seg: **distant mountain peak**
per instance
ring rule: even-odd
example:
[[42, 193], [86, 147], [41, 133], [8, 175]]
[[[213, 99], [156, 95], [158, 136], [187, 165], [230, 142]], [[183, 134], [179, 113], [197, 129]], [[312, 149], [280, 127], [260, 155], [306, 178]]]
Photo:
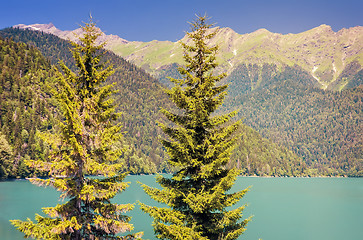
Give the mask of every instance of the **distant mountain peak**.
[[271, 33], [271, 32], [264, 28], [261, 28], [253, 32], [251, 33], [253, 34], [258, 34]]
[[53, 23], [48, 23], [50, 24], [34, 24], [30, 25], [20, 24], [13, 26], [15, 28], [26, 29], [38, 31], [49, 32], [50, 29], [54, 28], [56, 29]]
[[[66, 40], [75, 41], [76, 39], [75, 33], [77, 35], [82, 35], [82, 28], [78, 28], [72, 31], [62, 31], [55, 27], [53, 23], [48, 23], [50, 24], [34, 24], [30, 25], [20, 24], [13, 26], [15, 28], [26, 29], [36, 31], [40, 31], [58, 36], [59, 37]], [[112, 46], [120, 44], [124, 44], [128, 43], [128, 41], [119, 37], [120, 36], [114, 35], [107, 35], [103, 33], [102, 34], [98, 40], [98, 43], [104, 42], [108, 43], [106, 45], [107, 50], [108, 48], [109, 50]]]
[[324, 24], [322, 24], [319, 26], [315, 28], [322, 29], [332, 29], [330, 25]]
[[227, 33], [232, 34], [230, 33], [234, 34], [237, 34], [234, 30], [228, 27], [222, 27], [224, 28], [219, 28], [219, 32], [222, 33], [226, 33], [229, 34]]
[[331, 26], [324, 24], [321, 25], [312, 29], [312, 31], [325, 32], [334, 32], [331, 27]]

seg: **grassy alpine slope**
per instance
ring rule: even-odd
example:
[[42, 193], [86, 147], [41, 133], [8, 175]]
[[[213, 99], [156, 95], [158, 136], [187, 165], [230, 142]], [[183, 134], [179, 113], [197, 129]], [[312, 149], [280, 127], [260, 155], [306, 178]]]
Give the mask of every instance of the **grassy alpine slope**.
[[[277, 65], [277, 72], [281, 72], [287, 66], [291, 66], [296, 65], [313, 76], [316, 81], [317, 86], [324, 89], [329, 88], [337, 90], [343, 89], [350, 79], [342, 79], [342, 73], [354, 62], [360, 66], [353, 74], [354, 75], [362, 69], [363, 61], [363, 53], [361, 44], [363, 41], [363, 27], [356, 27], [348, 29], [343, 29], [337, 32], [332, 31], [331, 27], [326, 25], [322, 25], [308, 31], [297, 34], [290, 34], [284, 35], [270, 32], [265, 29], [260, 29], [254, 32], [247, 34], [239, 34], [228, 28], [221, 28], [215, 38], [211, 39], [209, 44], [216, 44], [220, 45], [220, 50], [217, 56], [219, 60], [220, 65], [216, 72], [224, 72], [231, 74], [240, 64], [256, 64], [261, 69], [264, 64]], [[109, 47], [112, 51], [157, 76], [163, 68], [174, 63], [178, 64], [182, 64], [182, 50], [178, 42], [160, 41], [154, 41], [150, 42], [129, 42], [125, 44], [116, 45]], [[182, 38], [180, 42], [187, 42], [186, 38]]]

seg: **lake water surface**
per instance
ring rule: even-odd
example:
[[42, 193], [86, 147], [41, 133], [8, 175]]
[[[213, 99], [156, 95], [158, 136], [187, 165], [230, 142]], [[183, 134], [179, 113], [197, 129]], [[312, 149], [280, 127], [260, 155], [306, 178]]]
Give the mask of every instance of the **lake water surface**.
[[[244, 218], [254, 215], [253, 220], [248, 224], [246, 232], [238, 239], [256, 240], [260, 238], [264, 240], [338, 240], [363, 239], [363, 178], [260, 178], [238, 177], [232, 191], [238, 191], [251, 185], [251, 190], [236, 206], [248, 204], [244, 212]], [[24, 220], [28, 217], [34, 219], [34, 213], [42, 214], [41, 208], [55, 206], [58, 202], [59, 193], [51, 188], [38, 187], [24, 180], [9, 182], [0, 182], [0, 240], [18, 240], [23, 239], [23, 235], [10, 225], [9, 219], [19, 219]], [[126, 181], [130, 182], [130, 186], [126, 191], [115, 198], [115, 202], [122, 203], [133, 203], [137, 201], [156, 206], [162, 206], [149, 198], [143, 191], [137, 181], [153, 186], [158, 187], [155, 181], [155, 176], [127, 176]], [[128, 214], [133, 217], [131, 221], [134, 225], [136, 231], [144, 231], [144, 239], [155, 239], [151, 225], [152, 219], [140, 211], [137, 204], [134, 210]]]

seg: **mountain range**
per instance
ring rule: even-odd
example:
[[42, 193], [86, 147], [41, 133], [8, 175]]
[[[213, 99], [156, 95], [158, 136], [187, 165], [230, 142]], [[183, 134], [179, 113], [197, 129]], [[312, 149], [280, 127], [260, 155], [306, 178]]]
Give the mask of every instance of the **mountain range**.
[[[231, 165], [245, 170], [244, 174], [249, 175], [300, 176], [305, 175], [334, 175], [363, 176], [363, 89], [362, 50], [362, 26], [333, 32], [329, 26], [323, 25], [304, 33], [283, 35], [269, 32], [263, 29], [249, 34], [240, 35], [228, 28], [221, 28], [209, 44], [220, 44], [220, 49], [217, 59], [220, 63], [217, 72], [225, 72], [229, 75], [221, 83], [229, 85], [227, 97], [219, 112], [239, 111], [236, 118], [243, 119], [242, 135], [232, 157]], [[118, 109], [124, 113], [121, 121], [125, 127], [125, 139], [134, 150], [127, 154], [128, 170], [135, 173], [146, 173], [156, 171], [165, 171], [167, 167], [164, 163], [165, 154], [157, 140], [160, 130], [154, 124], [162, 119], [157, 110], [159, 106], [170, 107], [170, 103], [161, 90], [163, 86], [171, 87], [168, 77], [180, 77], [177, 68], [183, 64], [183, 52], [178, 42], [161, 41], [141, 42], [130, 42], [119, 37], [102, 34], [101, 41], [108, 41], [106, 48], [110, 50], [107, 56], [119, 71], [110, 81], [115, 83], [120, 92], [116, 95]], [[75, 34], [82, 34], [79, 30], [69, 31], [60, 31], [51, 24], [26, 25], [0, 30], [0, 36], [35, 46], [53, 65], [62, 59], [72, 68], [71, 55], [68, 50], [70, 43], [64, 39], [72, 40]], [[141, 168], [148, 164], [148, 170]], [[160, 81], [152, 78], [150, 73]], [[187, 41], [186, 37], [179, 41]]]
[[[208, 44], [220, 46], [217, 58], [220, 64], [216, 71], [231, 74], [242, 65], [254, 65], [261, 71], [264, 64], [276, 66], [276, 73], [284, 70], [286, 66], [298, 66], [313, 77], [315, 86], [324, 89], [342, 90], [362, 70], [363, 60], [363, 27], [359, 26], [334, 32], [329, 25], [322, 25], [307, 31], [296, 34], [286, 34], [272, 33], [265, 29], [260, 29], [254, 32], [246, 34], [238, 34], [230, 28], [216, 28], [211, 30], [218, 30], [216, 35]], [[176, 68], [183, 63], [183, 51], [179, 42], [187, 42], [187, 36], [176, 42], [155, 40], [150, 42], [128, 41], [117, 36], [103, 34], [99, 41], [107, 41], [106, 48], [112, 51], [118, 55], [142, 68], [157, 78], [161, 79], [165, 77], [165, 69]], [[64, 39], [75, 40], [75, 34], [80, 34], [80, 29], [69, 31], [61, 31], [52, 24], [43, 24], [25, 25], [21, 24], [13, 27], [41, 31], [53, 34]], [[349, 75], [345, 74], [349, 68]], [[256, 82], [262, 82], [261, 78]]]

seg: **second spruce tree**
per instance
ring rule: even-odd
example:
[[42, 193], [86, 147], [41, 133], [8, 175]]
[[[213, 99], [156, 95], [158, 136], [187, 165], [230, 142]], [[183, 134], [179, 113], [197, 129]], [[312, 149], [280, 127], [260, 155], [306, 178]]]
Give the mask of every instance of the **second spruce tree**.
[[208, 23], [208, 18], [199, 16], [191, 25], [191, 31], [187, 33], [191, 44], [182, 43], [184, 50], [185, 67], [178, 70], [183, 75], [183, 79], [170, 79], [176, 85], [166, 92], [180, 111], [173, 113], [164, 109], [162, 111], [166, 118], [172, 122], [174, 126], [161, 125], [164, 132], [169, 136], [171, 140], [162, 140], [162, 144], [166, 149], [170, 157], [169, 164], [179, 169], [171, 178], [159, 176], [156, 181], [162, 186], [162, 190], [143, 185], [144, 191], [157, 201], [166, 204], [169, 208], [154, 207], [141, 204], [142, 210], [148, 213], [154, 220], [153, 225], [156, 236], [161, 239], [178, 239], [182, 240], [191, 239], [204, 239], [217, 240], [237, 239], [245, 230], [246, 225], [250, 219], [241, 220], [244, 205], [228, 212], [227, 208], [237, 203], [246, 193], [247, 189], [234, 193], [229, 193], [239, 172], [237, 169], [226, 169], [225, 167], [228, 162], [237, 137], [238, 122], [231, 124], [226, 124], [236, 113], [219, 116], [213, 116], [213, 112], [222, 104], [226, 93], [226, 85], [217, 86], [218, 82], [225, 77], [225, 74], [213, 75], [213, 70], [217, 67], [216, 58], [217, 46], [210, 47], [207, 43], [213, 38], [218, 30]]

